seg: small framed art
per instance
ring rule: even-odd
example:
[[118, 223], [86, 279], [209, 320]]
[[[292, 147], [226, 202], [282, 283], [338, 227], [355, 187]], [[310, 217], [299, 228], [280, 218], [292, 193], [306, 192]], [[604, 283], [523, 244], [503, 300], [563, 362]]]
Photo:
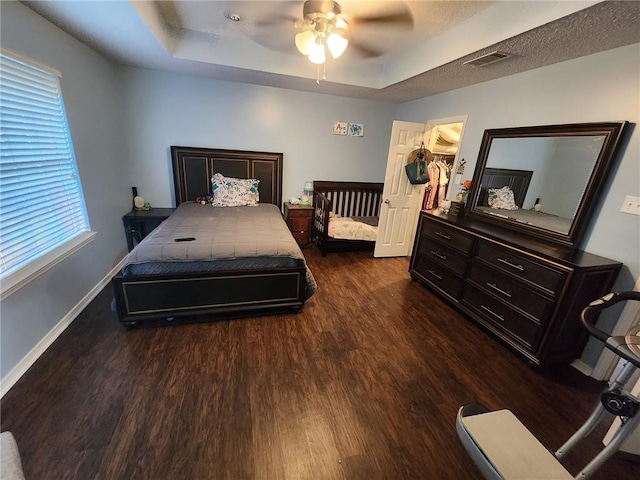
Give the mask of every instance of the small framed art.
[[351, 136], [358, 137], [362, 137], [364, 134], [364, 124], [350, 123], [349, 126], [349, 135]]
[[333, 124], [333, 134], [336, 135], [347, 135], [347, 134], [349, 123], [345, 121], [335, 121]]

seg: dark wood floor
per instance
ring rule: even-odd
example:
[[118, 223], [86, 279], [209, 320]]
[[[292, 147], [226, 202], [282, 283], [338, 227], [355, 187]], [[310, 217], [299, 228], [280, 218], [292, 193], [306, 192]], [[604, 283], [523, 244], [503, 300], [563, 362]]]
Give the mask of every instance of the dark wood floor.
[[[334, 254], [322, 258], [315, 249], [304, 250], [320, 288], [299, 313], [125, 331], [109, 308], [111, 289], [102, 292], [9, 392], [2, 401], [2, 430], [13, 431], [20, 449], [27, 479], [288, 479], [481, 479], [455, 434], [455, 414], [460, 405], [479, 400], [491, 409], [510, 408], [548, 448], [555, 450], [589, 415], [603, 386], [568, 366], [541, 373], [531, 369], [521, 359], [409, 278], [407, 259], [373, 259], [368, 253]], [[594, 479], [640, 479], [640, 464], [616, 456]], [[574, 475], [597, 451], [608, 425], [604, 425], [565, 462]]]

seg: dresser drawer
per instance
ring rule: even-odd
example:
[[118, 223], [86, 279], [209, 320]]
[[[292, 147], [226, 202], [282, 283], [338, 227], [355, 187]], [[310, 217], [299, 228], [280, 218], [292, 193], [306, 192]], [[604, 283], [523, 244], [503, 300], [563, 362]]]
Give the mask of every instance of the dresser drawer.
[[437, 222], [429, 221], [424, 221], [421, 232], [422, 234], [434, 239], [441, 243], [461, 252], [468, 255], [473, 247], [474, 237], [452, 227]]
[[433, 262], [442, 264], [461, 277], [465, 275], [467, 267], [468, 259], [455, 250], [444, 246], [429, 239], [421, 238], [418, 252], [433, 261]]
[[481, 290], [467, 283], [464, 293], [463, 302], [478, 312], [481, 316], [516, 340], [530, 350], [533, 350], [537, 345], [537, 341], [541, 328], [538, 324], [506, 305], [491, 297]]
[[536, 319], [543, 325], [552, 309], [554, 302], [546, 297], [536, 293], [533, 289], [527, 288], [526, 284], [520, 282], [486, 267], [479, 263], [473, 261], [469, 272], [468, 279], [482, 289], [487, 291], [518, 309], [526, 313]]
[[413, 270], [420, 275], [426, 280], [438, 287], [448, 292], [458, 299], [461, 295], [464, 284], [463, 280], [441, 265], [432, 261], [427, 257], [421, 254], [417, 254], [413, 266]]
[[477, 252], [476, 257], [489, 264], [529, 282], [553, 294], [557, 293], [560, 289], [569, 271], [560, 267], [556, 267], [549, 264], [538, 263], [535, 258], [526, 255], [511, 249], [499, 246], [499, 245], [484, 241], [480, 241]]

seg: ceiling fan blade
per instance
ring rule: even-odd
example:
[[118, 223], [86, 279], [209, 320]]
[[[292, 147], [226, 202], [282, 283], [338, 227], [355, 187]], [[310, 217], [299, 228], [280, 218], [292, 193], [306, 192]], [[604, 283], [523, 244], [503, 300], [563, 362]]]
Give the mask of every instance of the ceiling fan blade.
[[363, 58], [373, 58], [383, 55], [384, 51], [371, 47], [365, 45], [361, 42], [360, 42], [351, 38], [350, 37], [349, 42], [347, 49], [353, 51], [357, 55]]
[[399, 28], [409, 29], [413, 27], [413, 17], [411, 13], [408, 9], [405, 9], [386, 14], [356, 17], [353, 19], [353, 23], [357, 26], [372, 26], [387, 25]]

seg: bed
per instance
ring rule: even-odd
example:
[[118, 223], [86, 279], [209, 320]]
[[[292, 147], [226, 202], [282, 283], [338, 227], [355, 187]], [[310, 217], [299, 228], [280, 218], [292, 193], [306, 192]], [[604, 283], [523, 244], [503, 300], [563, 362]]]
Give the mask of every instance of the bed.
[[312, 236], [324, 257], [330, 252], [374, 249], [384, 183], [360, 182], [321, 181], [314, 181], [314, 196], [313, 200], [314, 214]]
[[[130, 252], [120, 273], [113, 278], [116, 308], [120, 321], [129, 328], [144, 321], [157, 320], [172, 321], [178, 317], [237, 315], [290, 311], [298, 312], [317, 288], [299, 247], [283, 219], [280, 209], [282, 194], [282, 153], [213, 149], [172, 146], [171, 151], [176, 208], [175, 212]], [[211, 203], [201, 204], [193, 200], [207, 195], [212, 189], [211, 179], [214, 173], [229, 178], [258, 180], [258, 206], [213, 207]]]
[[[479, 197], [476, 210], [486, 214], [528, 225], [534, 225], [549, 230], [568, 233], [573, 220], [544, 212], [523, 208], [528, 189], [533, 175], [533, 171], [508, 169], [486, 168], [482, 179]], [[518, 209], [504, 208], [496, 208], [489, 205], [490, 201], [489, 194], [490, 189], [498, 190], [503, 189], [513, 192], [513, 202]]]

